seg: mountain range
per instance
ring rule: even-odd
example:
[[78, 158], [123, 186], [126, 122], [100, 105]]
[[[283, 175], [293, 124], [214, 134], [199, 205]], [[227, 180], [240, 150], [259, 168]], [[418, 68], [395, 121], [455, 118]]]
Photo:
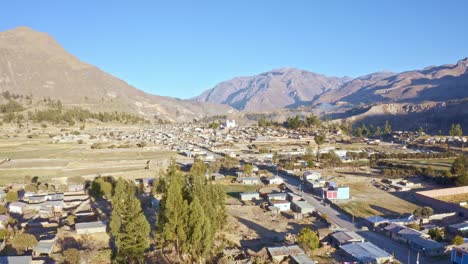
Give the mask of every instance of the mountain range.
[[[441, 122], [442, 112], [444, 121], [467, 123], [465, 109], [468, 100], [460, 100], [468, 97], [468, 59], [464, 58], [455, 63], [398, 73], [390, 72], [378, 72], [356, 78], [327, 76], [295, 68], [282, 68], [247, 77], [238, 77], [222, 82], [193, 99], [186, 100], [149, 94], [138, 89], [90, 64], [83, 62], [68, 52], [49, 35], [26, 27], [21, 27], [0, 33], [0, 91], [9, 91], [16, 94], [30, 95], [40, 98], [60, 99], [65, 106], [77, 106], [94, 111], [117, 111], [138, 114], [150, 120], [154, 118], [170, 121], [189, 121], [210, 116], [231, 115], [242, 117], [242, 112], [261, 112], [280, 113], [279, 117], [287, 115], [289, 110], [305, 113], [319, 109], [326, 109], [324, 115], [333, 119], [345, 119], [356, 121], [379, 117], [384, 118], [405, 116], [405, 123], [416, 125], [420, 123]], [[419, 122], [410, 122], [411, 118], [415, 118]]]
[[259, 112], [285, 108], [294, 108], [300, 106], [311, 106], [323, 103], [329, 103], [333, 104], [344, 103], [351, 105], [357, 105], [383, 103], [419, 103], [427, 101], [439, 102], [468, 97], [468, 59], [464, 58], [455, 64], [449, 64], [438, 66], [431, 66], [424, 69], [398, 73], [388, 72], [378, 72], [352, 79], [348, 77], [330, 77], [302, 70], [291, 68], [286, 68], [274, 70], [249, 77], [239, 77], [221, 83], [191, 100], [199, 102], [208, 102], [227, 105], [242, 111], [255, 111]]
[[155, 118], [171, 121], [189, 121], [207, 116], [223, 113], [227, 113], [233, 109], [227, 106], [202, 103], [148, 94], [105, 72], [94, 66], [81, 61], [69, 53], [48, 34], [36, 31], [27, 27], [20, 27], [0, 33], [0, 90], [12, 92], [16, 94], [32, 95], [38, 97], [60, 99], [65, 106], [78, 106], [95, 111], [114, 111], [127, 112], [141, 115], [151, 120]]

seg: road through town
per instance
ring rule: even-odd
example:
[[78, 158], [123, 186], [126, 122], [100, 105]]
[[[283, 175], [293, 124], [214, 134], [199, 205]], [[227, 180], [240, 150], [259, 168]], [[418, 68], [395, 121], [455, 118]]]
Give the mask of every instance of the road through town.
[[[310, 204], [315, 207], [320, 214], [325, 214], [327, 219], [334, 225], [336, 229], [343, 229], [356, 232], [370, 242], [378, 246], [391, 254], [402, 263], [406, 263], [413, 264], [417, 263], [417, 257], [418, 253], [416, 250], [410, 249], [407, 245], [391, 239], [383, 234], [367, 230], [366, 228], [361, 228], [364, 226], [361, 219], [355, 219], [335, 208], [329, 205], [325, 205], [311, 194], [307, 192], [301, 192], [300, 190], [301, 180], [297, 177], [279, 173], [279, 174], [285, 181], [286, 186], [295, 193], [300, 195]], [[449, 259], [436, 259], [420, 256], [419, 261], [420, 264], [430, 263], [439, 264], [448, 263]]]

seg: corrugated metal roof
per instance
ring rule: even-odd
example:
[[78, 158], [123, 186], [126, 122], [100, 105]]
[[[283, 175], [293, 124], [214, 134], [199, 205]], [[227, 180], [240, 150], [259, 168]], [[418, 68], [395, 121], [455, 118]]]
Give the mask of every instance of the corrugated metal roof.
[[310, 257], [305, 254], [299, 254], [297, 255], [291, 255], [291, 258], [296, 262], [294, 263], [301, 264], [315, 264], [315, 261], [310, 258]]
[[105, 227], [106, 225], [107, 224], [102, 221], [94, 221], [96, 222], [91, 222], [77, 223], [75, 224], [75, 228], [76, 230], [80, 229], [93, 228]]
[[304, 252], [299, 246], [295, 245], [290, 245], [292, 246], [271, 247], [268, 247], [267, 249], [271, 256], [274, 257], [279, 256], [283, 256], [296, 255], [305, 254]]
[[0, 259], [0, 264], [13, 264], [11, 263], [18, 264], [30, 264], [32, 261], [32, 256], [1, 256]]
[[341, 246], [341, 249], [346, 252], [350, 255], [354, 257], [356, 260], [364, 262], [372, 261], [377, 259], [386, 258], [392, 258], [392, 255], [381, 249], [375, 245], [369, 242], [364, 242], [362, 243], [354, 243]]

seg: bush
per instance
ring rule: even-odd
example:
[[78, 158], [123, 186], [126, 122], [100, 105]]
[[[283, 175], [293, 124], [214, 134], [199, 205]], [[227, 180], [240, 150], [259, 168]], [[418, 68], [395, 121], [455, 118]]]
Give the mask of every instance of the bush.
[[23, 233], [14, 237], [11, 243], [14, 249], [15, 248], [18, 252], [22, 253], [27, 250], [32, 249], [38, 242], [34, 235], [32, 235], [27, 233]]
[[63, 252], [63, 263], [72, 264], [80, 264], [81, 262], [81, 255], [80, 251], [74, 248], [70, 249], [68, 249]]
[[308, 228], [303, 228], [300, 232], [298, 238], [298, 244], [307, 252], [309, 252], [313, 250], [318, 248], [320, 242], [318, 237], [316, 233], [310, 229]]
[[460, 245], [464, 243], [464, 238], [458, 235], [456, 236], [452, 239], [452, 244], [456, 245]]

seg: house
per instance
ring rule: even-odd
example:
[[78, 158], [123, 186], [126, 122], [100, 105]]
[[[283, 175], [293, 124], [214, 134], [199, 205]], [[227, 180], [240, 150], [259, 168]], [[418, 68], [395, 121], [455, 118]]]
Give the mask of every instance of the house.
[[451, 263], [456, 264], [467, 264], [468, 262], [468, 243], [464, 243], [466, 244], [459, 245], [452, 248], [451, 257]]
[[336, 187], [336, 186], [329, 183], [329, 184], [328, 188], [323, 188], [322, 191], [322, 195], [323, 199], [334, 200], [346, 200], [350, 198], [350, 192], [349, 187]]
[[100, 221], [96, 221], [94, 222], [88, 222], [80, 223], [76, 223], [75, 226], [76, 233], [80, 235], [85, 234], [104, 233], [106, 232], [106, 225], [104, 222]]
[[373, 228], [382, 224], [387, 223], [388, 223], [388, 221], [387, 219], [380, 216], [370, 216], [365, 219], [369, 227]]
[[259, 183], [259, 178], [255, 177], [240, 177], [236, 180], [242, 184], [247, 185], [258, 185]]
[[280, 185], [280, 184], [284, 183], [284, 182], [283, 178], [282, 178], [278, 176], [273, 176], [275, 177], [268, 178], [267, 181], [269, 185]]
[[273, 260], [279, 262], [292, 255], [301, 255], [306, 253], [297, 245], [292, 245], [290, 246], [289, 246], [268, 247], [267, 250], [268, 253]]
[[292, 208], [295, 212], [303, 214], [309, 214], [316, 210], [315, 209], [314, 206], [311, 205], [305, 201], [292, 201], [291, 204], [291, 210]]
[[424, 255], [429, 256], [439, 256], [444, 254], [445, 250], [445, 246], [442, 244], [433, 240], [429, 239], [425, 239], [421, 237], [417, 237], [409, 242], [410, 247], [418, 251], [421, 251]]
[[226, 129], [228, 129], [235, 128], [236, 126], [236, 122], [233, 118], [233, 120], [225, 120], [224, 124], [223, 124]]
[[268, 196], [267, 197], [269, 201], [276, 200], [287, 200], [287, 195], [288, 197], [287, 193], [270, 193], [266, 195]]
[[279, 209], [279, 211], [286, 211], [290, 210], [290, 202], [286, 200], [270, 200], [269, 202], [271, 206], [275, 207]]
[[344, 245], [340, 247], [341, 251], [352, 260], [357, 261], [361, 263], [373, 263], [377, 264], [389, 262], [393, 261], [393, 256], [375, 245], [369, 242], [363, 242], [361, 243], [352, 243]]
[[152, 186], [154, 182], [154, 178], [136, 178], [138, 179], [134, 179], [134, 182], [136, 186], [138, 186], [142, 185], [143, 187], [147, 187]]
[[241, 202], [242, 201], [247, 201], [256, 200], [260, 200], [260, 196], [258, 192], [244, 192], [239, 194]]
[[292, 262], [292, 263], [299, 264], [313, 264], [317, 263], [308, 256], [309, 255], [303, 254], [292, 254], [294, 255], [290, 255]]
[[302, 200], [302, 196], [296, 194], [291, 192], [288, 192], [287, 195], [287, 200], [292, 201], [290, 202], [294, 201], [298, 201]]
[[446, 229], [448, 232], [454, 235], [462, 235], [468, 234], [468, 221], [465, 221], [465, 222], [454, 224], [447, 226]]
[[365, 239], [356, 233], [355, 232], [347, 231], [340, 231], [330, 235], [331, 240], [334, 245], [340, 247], [340, 246], [352, 243], [356, 243], [365, 242]]
[[55, 237], [54, 239], [42, 240], [40, 240], [34, 248], [33, 251], [33, 255], [34, 257], [45, 256], [43, 255], [49, 256], [52, 252], [55, 242]]
[[320, 172], [312, 171], [307, 171], [303, 173], [303, 180], [306, 181], [310, 180], [313, 181], [317, 180], [321, 178], [321, 174]]
[[225, 175], [224, 175], [220, 173], [212, 173], [211, 175], [211, 179], [217, 181], [215, 180], [220, 180], [225, 178]]
[[32, 262], [32, 256], [0, 256], [0, 264], [31, 264]]
[[14, 202], [9, 204], [9, 212], [14, 214], [18, 214], [22, 215], [24, 212], [25, 208], [27, 205], [26, 203], [22, 202]]

